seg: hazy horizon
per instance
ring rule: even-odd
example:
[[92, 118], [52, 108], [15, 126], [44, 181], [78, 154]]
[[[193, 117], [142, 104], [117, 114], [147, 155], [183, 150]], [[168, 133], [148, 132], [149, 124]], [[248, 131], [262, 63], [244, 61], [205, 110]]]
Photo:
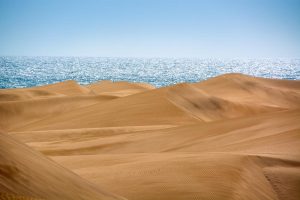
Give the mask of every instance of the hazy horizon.
[[130, 0], [126, 1], [114, 0], [61, 1], [33, 0], [20, 1], [16, 0], [0, 0], [0, 25], [1, 29], [0, 46], [0, 56], [63, 56], [86, 57], [136, 57], [151, 58], [155, 57], [164, 58], [203, 58], [226, 59], [272, 59], [276, 58], [289, 59], [300, 58], [300, 1], [294, 0], [230, 0], [226, 1], [218, 0], [186, 0], [167, 0], [163, 1], [153, 0]]
[[300, 56], [298, 57], [270, 57], [203, 57], [197, 56], [199, 57], [193, 56], [165, 56], [99, 56], [79, 55], [0, 55], [0, 57], [4, 58], [7, 57], [14, 57], [35, 58], [39, 58], [37, 57], [44, 58], [107, 58], [134, 59], [189, 59], [194, 60], [192, 59], [199, 60], [229, 60], [227, 61], [234, 60], [262, 60], [300, 60]]

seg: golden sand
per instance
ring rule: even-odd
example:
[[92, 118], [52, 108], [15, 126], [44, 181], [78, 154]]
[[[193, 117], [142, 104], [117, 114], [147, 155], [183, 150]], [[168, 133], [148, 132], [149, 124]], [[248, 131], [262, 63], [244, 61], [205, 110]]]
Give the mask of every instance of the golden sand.
[[157, 89], [148, 84], [104, 81], [85, 86], [70, 81], [33, 88], [0, 90], [0, 146], [0, 194], [0, 199], [118, 199], [141, 200], [188, 200], [205, 199], [286, 200], [300, 200], [300, 81], [279, 80], [259, 78], [238, 74], [227, 74], [197, 83], [184, 83]]

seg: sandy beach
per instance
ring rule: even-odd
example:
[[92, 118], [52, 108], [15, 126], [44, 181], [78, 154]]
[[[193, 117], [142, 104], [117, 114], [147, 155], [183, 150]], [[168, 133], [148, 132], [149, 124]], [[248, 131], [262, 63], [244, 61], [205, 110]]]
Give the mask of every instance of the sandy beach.
[[159, 200], [203, 200], [207, 199], [222, 200], [300, 200], [300, 81], [259, 78], [240, 74], [225, 74], [207, 80], [195, 83], [183, 83], [159, 88], [143, 83], [101, 81], [87, 85], [81, 85], [72, 80], [59, 83], [30, 88], [10, 89], [0, 89], [0, 199], [20, 199], [71, 200], [80, 199], [93, 200], [97, 199]]

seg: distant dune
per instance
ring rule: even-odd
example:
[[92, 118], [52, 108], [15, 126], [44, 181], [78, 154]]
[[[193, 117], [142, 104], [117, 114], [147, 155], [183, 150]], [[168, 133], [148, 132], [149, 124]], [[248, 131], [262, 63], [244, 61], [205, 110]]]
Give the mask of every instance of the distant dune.
[[0, 199], [92, 199], [167, 200], [223, 199], [234, 200], [242, 199], [249, 200], [260, 199], [265, 200], [300, 200], [300, 81], [281, 80], [260, 78], [237, 74], [225, 74], [208, 80], [197, 83], [185, 83], [159, 88], [143, 83], [135, 83], [102, 81], [85, 86], [81, 86], [74, 81], [68, 81], [39, 87], [18, 89], [0, 89]]

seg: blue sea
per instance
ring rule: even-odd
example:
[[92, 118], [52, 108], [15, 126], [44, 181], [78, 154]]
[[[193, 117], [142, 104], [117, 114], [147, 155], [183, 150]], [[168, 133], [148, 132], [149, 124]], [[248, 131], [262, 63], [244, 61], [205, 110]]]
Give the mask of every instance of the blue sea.
[[196, 82], [220, 75], [226, 73], [240, 73], [262, 77], [273, 78], [296, 80], [300, 80], [300, 59], [259, 59], [261, 60], [251, 59], [246, 60], [230, 59], [225, 60], [217, 59], [199, 59], [177, 58], [135, 58], [91, 57], [0, 57], [0, 88], [15, 88], [30, 87], [59, 82], [66, 80], [75, 80], [81, 84], [88, 84], [96, 81], [103, 80], [141, 82], [149, 83], [158, 87], [165, 86], [182, 82]]

